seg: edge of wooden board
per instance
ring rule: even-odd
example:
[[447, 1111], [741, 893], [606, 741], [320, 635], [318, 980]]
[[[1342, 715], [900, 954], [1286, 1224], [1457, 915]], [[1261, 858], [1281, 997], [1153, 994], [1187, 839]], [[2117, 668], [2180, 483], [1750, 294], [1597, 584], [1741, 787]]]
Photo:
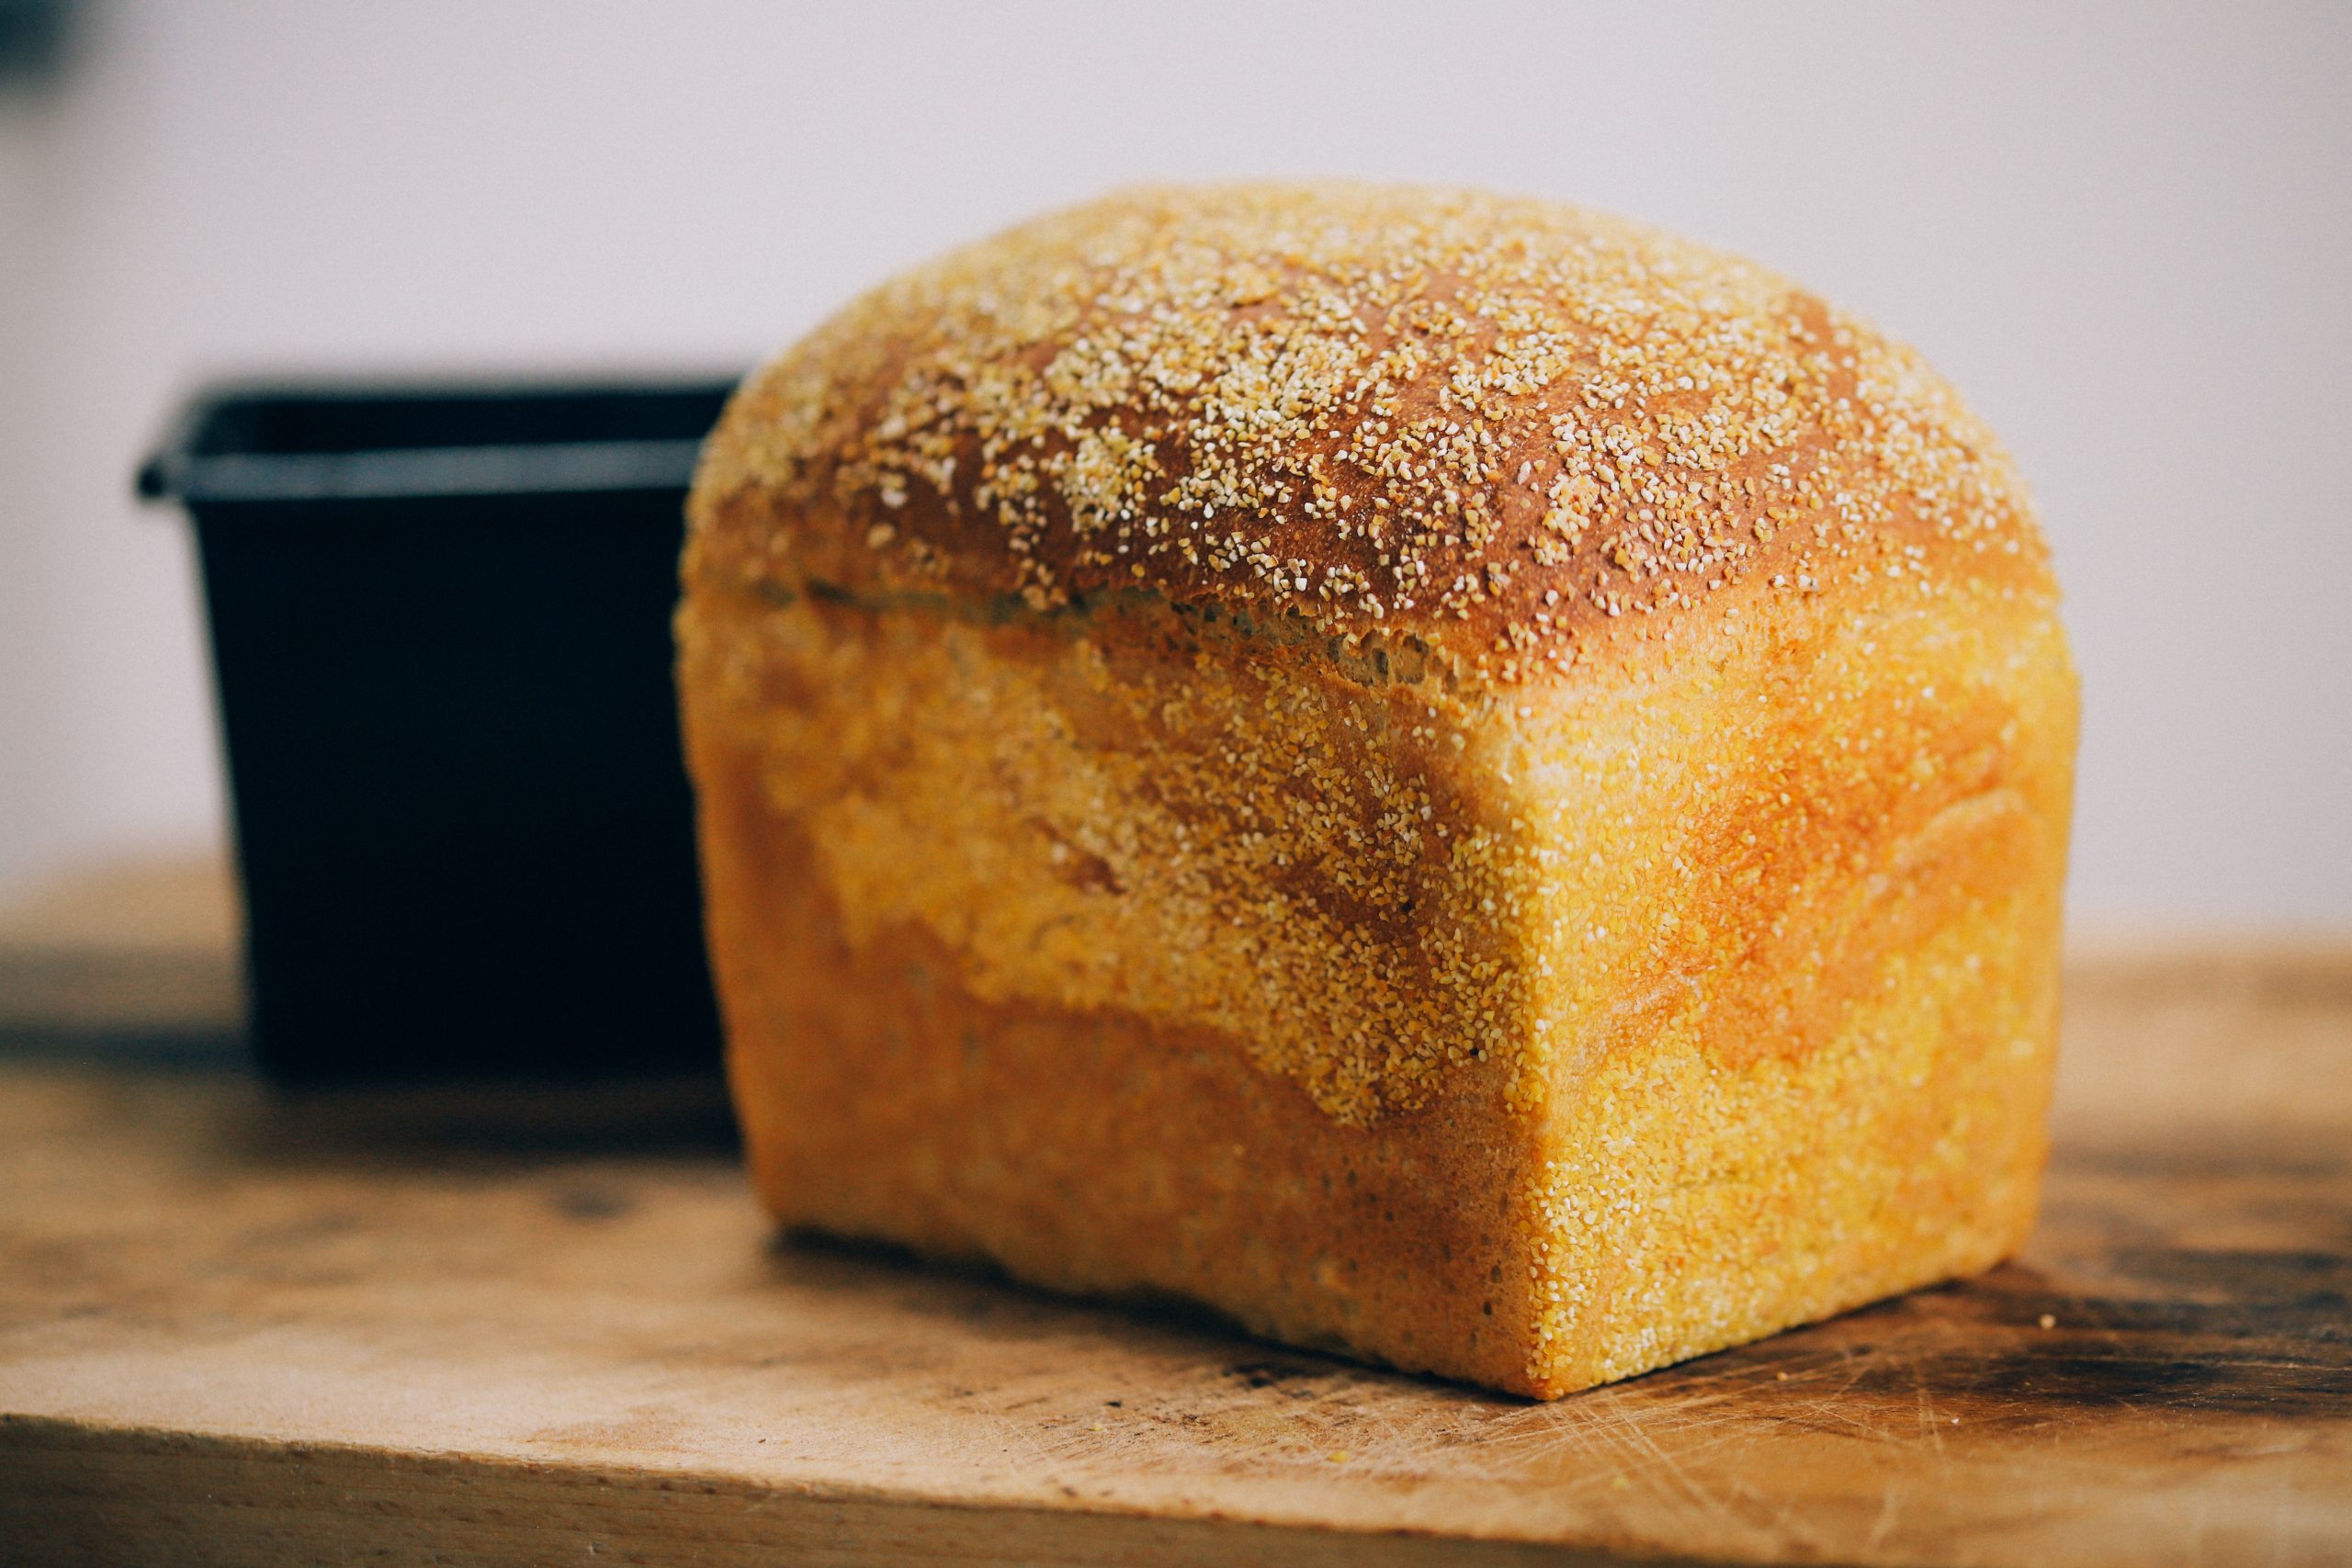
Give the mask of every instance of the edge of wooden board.
[[747, 1568], [785, 1561], [812, 1568], [854, 1568], [882, 1562], [1010, 1568], [1018, 1564], [1163, 1568], [1272, 1561], [1295, 1568], [1574, 1568], [1625, 1562], [1673, 1565], [1736, 1561], [1621, 1553], [1590, 1546], [1278, 1524], [1212, 1515], [1189, 1517], [1084, 1506], [983, 1506], [846, 1487], [784, 1489], [728, 1478], [356, 1448], [111, 1427], [44, 1416], [0, 1415], [0, 1562], [291, 1564], [361, 1556], [385, 1562], [616, 1561], [654, 1568]]

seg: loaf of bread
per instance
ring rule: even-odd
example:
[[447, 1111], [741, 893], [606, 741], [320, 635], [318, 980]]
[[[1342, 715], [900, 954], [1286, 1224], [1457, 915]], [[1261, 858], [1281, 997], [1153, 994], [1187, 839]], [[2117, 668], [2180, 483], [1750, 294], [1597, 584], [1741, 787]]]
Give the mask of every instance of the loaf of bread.
[[731, 1076], [759, 1193], [784, 1224], [994, 1263], [1056, 1291], [1188, 1297], [1271, 1337], [1549, 1398], [1994, 1264], [2029, 1231], [2043, 1159], [2077, 694], [2044, 544], [2004, 450], [1917, 355], [1765, 269], [1635, 224], [1560, 206], [1447, 190], [1317, 185], [1136, 190], [1023, 227], [910, 273], [855, 302], [741, 389], [708, 445], [691, 502], [680, 676]]

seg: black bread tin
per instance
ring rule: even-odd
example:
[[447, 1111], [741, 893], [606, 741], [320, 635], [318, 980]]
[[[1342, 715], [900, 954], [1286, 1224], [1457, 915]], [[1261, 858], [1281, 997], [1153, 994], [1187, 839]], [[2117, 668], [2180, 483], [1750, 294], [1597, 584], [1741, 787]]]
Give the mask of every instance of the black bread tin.
[[703, 949], [690, 800], [677, 735], [670, 631], [684, 495], [698, 446], [731, 387], [712, 383], [464, 387], [220, 387], [198, 396], [138, 479], [141, 494], [186, 505], [200, 554], [246, 910], [250, 1032], [262, 1066], [281, 1082], [660, 1075], [716, 1069], [718, 1034]]

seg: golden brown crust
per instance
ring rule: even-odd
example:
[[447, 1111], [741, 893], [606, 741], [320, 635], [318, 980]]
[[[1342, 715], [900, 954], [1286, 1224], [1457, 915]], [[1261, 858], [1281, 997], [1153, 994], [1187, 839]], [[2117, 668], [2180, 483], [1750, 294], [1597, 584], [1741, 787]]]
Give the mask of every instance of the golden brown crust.
[[1016, 594], [1038, 609], [1126, 588], [1306, 623], [1349, 646], [1420, 643], [1453, 673], [1510, 684], [1568, 667], [1581, 644], [1622, 640], [1626, 626], [1680, 618], [1733, 582], [1793, 597], [1894, 574], [1927, 592], [1991, 574], [2048, 597], [2046, 556], [2017, 475], [1996, 441], [1917, 355], [1764, 269], [1637, 224], [1553, 204], [1450, 190], [1332, 184], [1135, 190], [1022, 227], [914, 271], [858, 301], [743, 388], [711, 441], [694, 499], [693, 569], [742, 581], [980, 600]]
[[1633, 225], [1551, 206], [1422, 189], [1250, 186], [1125, 195], [971, 248], [862, 300], [742, 390], [710, 446], [694, 496], [680, 687], [700, 807], [711, 943], [754, 1177], [782, 1221], [972, 1255], [1065, 1290], [1189, 1294], [1273, 1336], [1553, 1396], [1995, 1262], [2031, 1224], [2054, 1035], [2055, 965], [2075, 728], [2075, 687], [2041, 542], [2007, 458], [1917, 359], [1758, 269]]

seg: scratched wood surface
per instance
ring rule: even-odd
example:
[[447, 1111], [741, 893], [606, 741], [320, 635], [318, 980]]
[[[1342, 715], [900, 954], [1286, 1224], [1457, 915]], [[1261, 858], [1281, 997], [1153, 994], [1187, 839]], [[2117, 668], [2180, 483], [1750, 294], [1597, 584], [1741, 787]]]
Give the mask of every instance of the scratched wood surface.
[[[0, 1561], [819, 1562], [1498, 1563], [1651, 1560], [1884, 1563], [2311, 1563], [2352, 1562], [2352, 947], [2170, 946], [2076, 963], [2045, 1221], [2026, 1257], [1991, 1275], [1545, 1406], [1278, 1349], [1198, 1321], [1074, 1303], [875, 1254], [770, 1241], [709, 1112], [689, 1091], [661, 1099], [407, 1095], [284, 1102], [216, 1055], [109, 1052], [102, 1001], [52, 1029], [0, 1006]], [[221, 988], [180, 987], [188, 1030], [218, 1038]], [[170, 1006], [142, 992], [144, 1036], [171, 1035]]]

